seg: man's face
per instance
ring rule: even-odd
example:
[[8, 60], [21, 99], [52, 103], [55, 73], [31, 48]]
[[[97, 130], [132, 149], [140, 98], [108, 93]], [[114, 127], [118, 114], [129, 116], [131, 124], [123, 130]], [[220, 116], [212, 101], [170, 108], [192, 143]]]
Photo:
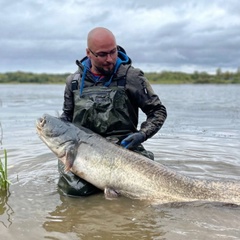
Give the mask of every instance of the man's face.
[[115, 43], [116, 42], [109, 44], [105, 44], [101, 46], [94, 45], [94, 46], [87, 48], [87, 55], [90, 59], [91, 60], [92, 68], [91, 70], [95, 73], [99, 73], [105, 75], [111, 75], [115, 66], [118, 54], [117, 47]]

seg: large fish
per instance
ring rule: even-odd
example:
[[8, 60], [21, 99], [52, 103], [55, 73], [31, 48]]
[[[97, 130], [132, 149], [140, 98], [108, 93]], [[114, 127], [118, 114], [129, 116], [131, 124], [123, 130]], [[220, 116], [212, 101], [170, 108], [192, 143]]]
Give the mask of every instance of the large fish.
[[201, 180], [185, 176], [163, 165], [108, 141], [104, 138], [84, 128], [78, 128], [71, 123], [65, 122], [55, 117], [46, 114], [37, 120], [36, 125], [37, 132], [42, 140], [65, 165], [66, 171], [70, 171], [94, 185], [100, 189], [104, 190], [106, 195], [120, 195], [135, 199], [148, 200], [154, 201], [160, 203], [197, 201], [225, 202], [229, 203], [240, 204], [240, 182], [234, 181], [225, 181]]

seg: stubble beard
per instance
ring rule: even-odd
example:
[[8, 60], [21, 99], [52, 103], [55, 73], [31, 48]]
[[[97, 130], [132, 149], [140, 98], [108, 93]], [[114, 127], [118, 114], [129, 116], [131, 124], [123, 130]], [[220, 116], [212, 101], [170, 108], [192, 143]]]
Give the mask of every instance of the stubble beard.
[[114, 71], [114, 66], [112, 69], [106, 70], [104, 68], [95, 66], [95, 67], [99, 73], [100, 73], [105, 76], [111, 76], [112, 75]]

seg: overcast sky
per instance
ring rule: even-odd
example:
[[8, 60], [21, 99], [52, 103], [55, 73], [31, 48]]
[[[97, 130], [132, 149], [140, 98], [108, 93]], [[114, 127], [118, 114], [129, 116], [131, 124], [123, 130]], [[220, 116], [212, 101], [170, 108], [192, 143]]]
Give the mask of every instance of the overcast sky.
[[133, 66], [141, 68], [144, 72], [155, 71], [181, 71], [185, 72], [204, 71], [215, 73], [216, 69], [220, 68], [224, 71], [231, 71], [236, 72], [240, 65], [240, 0], [123, 0], [22, 0], [18, 1], [0, 0], [0, 72], [19, 71], [57, 73], [74, 72], [77, 68], [74, 61], [85, 56], [86, 42], [86, 37], [90, 29], [99, 26], [109, 28], [115, 35], [119, 45], [123, 46], [133, 61]]

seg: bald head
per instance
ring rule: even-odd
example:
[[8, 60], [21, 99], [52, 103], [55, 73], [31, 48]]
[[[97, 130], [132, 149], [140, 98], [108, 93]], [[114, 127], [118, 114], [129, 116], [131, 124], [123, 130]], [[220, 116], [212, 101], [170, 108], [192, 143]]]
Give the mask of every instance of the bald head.
[[96, 51], [104, 51], [104, 49], [108, 49], [109, 48], [111, 49], [115, 47], [116, 45], [116, 41], [115, 37], [111, 31], [105, 28], [101, 27], [99, 27], [92, 29], [89, 33], [87, 38], [87, 42], [88, 48], [92, 49]]
[[111, 31], [105, 28], [101, 27], [99, 27], [92, 29], [89, 33], [87, 39], [87, 43], [88, 47], [86, 48], [86, 52], [87, 56], [91, 62], [91, 72], [99, 74], [109, 76], [113, 73], [114, 67], [116, 63], [118, 55], [117, 47], [115, 37]]

